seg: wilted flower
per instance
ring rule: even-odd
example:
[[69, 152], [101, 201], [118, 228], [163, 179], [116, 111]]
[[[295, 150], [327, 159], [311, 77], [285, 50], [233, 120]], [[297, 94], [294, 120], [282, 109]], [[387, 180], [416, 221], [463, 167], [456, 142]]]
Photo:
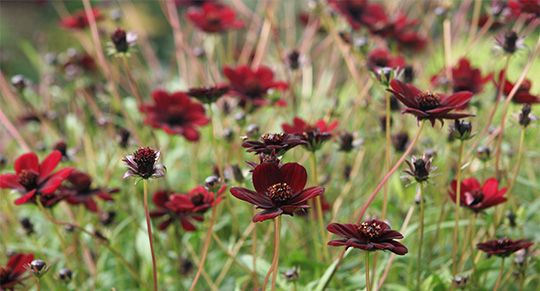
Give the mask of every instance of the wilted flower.
[[80, 204], [84, 204], [87, 209], [93, 212], [98, 212], [98, 207], [94, 200], [95, 196], [107, 201], [112, 201], [113, 199], [110, 194], [119, 192], [119, 189], [103, 190], [99, 188], [94, 188], [90, 187], [92, 183], [92, 178], [88, 174], [75, 170], [66, 178], [70, 185], [60, 186], [59, 190], [65, 198], [68, 203], [75, 205]]
[[533, 242], [530, 242], [526, 239], [521, 239], [514, 241], [505, 237], [498, 239], [492, 240], [482, 243], [477, 243], [477, 248], [485, 252], [489, 255], [493, 255], [501, 257], [506, 257], [519, 250], [528, 248], [534, 244]]
[[410, 170], [404, 170], [403, 172], [408, 174], [413, 181], [409, 185], [415, 182], [419, 183], [423, 183], [427, 181], [434, 176], [430, 173], [437, 169], [437, 167], [431, 167], [431, 165], [433, 158], [428, 158], [427, 154], [423, 154], [422, 157], [417, 159], [414, 155], [410, 163], [407, 159], [406, 162]]
[[288, 54], [287, 55], [285, 59], [286, 64], [293, 70], [295, 70], [301, 67], [305, 62], [305, 56], [301, 55], [299, 51], [295, 50], [294, 50]]
[[244, 22], [236, 18], [236, 14], [234, 10], [222, 4], [205, 3], [200, 7], [191, 7], [186, 13], [186, 17], [196, 25], [196, 27], [206, 32], [211, 33], [224, 32], [231, 29], [238, 29], [244, 27]]
[[511, 54], [520, 49], [524, 47], [524, 38], [520, 37], [518, 37], [517, 32], [511, 30], [506, 32], [505, 31], [505, 35], [499, 34], [495, 39], [499, 47], [501, 47], [506, 53]]
[[0, 265], [0, 290], [14, 290], [16, 285], [21, 283], [21, 282], [28, 277], [23, 278], [22, 275], [27, 271], [26, 266], [31, 263], [34, 258], [34, 254], [27, 254], [17, 253], [10, 257], [8, 263], [5, 265]]
[[34, 233], [34, 226], [31, 220], [27, 217], [25, 217], [19, 221], [24, 230], [27, 235]]
[[286, 133], [266, 133], [261, 136], [260, 142], [256, 141], [246, 141], [242, 143], [242, 147], [248, 148], [247, 152], [253, 152], [256, 154], [265, 153], [263, 154], [270, 155], [274, 150], [279, 157], [289, 150], [299, 145], [304, 145], [308, 143], [296, 137], [295, 135]]
[[[132, 155], [129, 155], [122, 159], [127, 165], [130, 169], [125, 173], [123, 177], [124, 179], [130, 176], [137, 176], [141, 179], [158, 178], [165, 177], [166, 167], [162, 164], [157, 164], [157, 160], [159, 159], [160, 153], [161, 150], [156, 151], [148, 147], [145, 148], [141, 147]], [[135, 183], [136, 183], [140, 180], [138, 178]]]
[[348, 224], [332, 223], [327, 226], [327, 230], [344, 238], [345, 239], [333, 240], [327, 243], [328, 245], [335, 246], [342, 246], [358, 248], [367, 251], [388, 250], [398, 255], [404, 255], [409, 251], [403, 244], [393, 239], [401, 239], [404, 237], [397, 231], [391, 229], [389, 225], [382, 221], [373, 219], [362, 223], [360, 225], [347, 223]]
[[280, 167], [273, 163], [266, 162], [257, 166], [253, 172], [253, 183], [255, 191], [239, 187], [234, 187], [230, 189], [231, 194], [237, 198], [251, 203], [264, 210], [256, 214], [253, 218], [253, 222], [258, 222], [274, 218], [282, 214], [292, 215], [297, 211], [311, 207], [307, 205], [307, 200], [322, 194], [325, 190], [323, 187], [317, 186], [304, 189], [307, 179], [307, 173], [304, 167], [296, 163], [289, 163], [285, 164]]
[[339, 151], [348, 152], [356, 148], [358, 148], [363, 144], [364, 140], [362, 139], [356, 139], [356, 132], [352, 133], [351, 133], [347, 131], [343, 131], [339, 136], [338, 141], [339, 139]]
[[489, 147], [485, 146], [481, 146], [477, 148], [477, 152], [476, 155], [482, 162], [487, 162], [491, 157], [491, 153]]
[[[460, 194], [460, 206], [469, 208], [477, 214], [487, 208], [506, 202], [507, 198], [503, 197], [507, 190], [507, 188], [498, 189], [499, 184], [496, 178], [490, 178], [486, 180], [483, 186], [474, 178], [468, 178], [461, 183]], [[452, 200], [456, 203], [457, 181], [453, 180], [451, 184], [452, 191], [448, 192]]]
[[254, 106], [257, 106], [270, 104], [270, 102], [264, 99], [266, 96], [269, 89], [286, 90], [289, 85], [285, 82], [274, 81], [274, 74], [270, 68], [263, 66], [261, 66], [256, 69], [252, 70], [252, 68], [248, 66], [239, 66], [233, 69], [229, 67], [224, 67], [223, 72], [230, 82], [229, 89], [230, 87], [230, 93], [239, 97], [244, 101], [252, 102]]
[[328, 124], [323, 120], [319, 120], [316, 124], [312, 125], [307, 123], [298, 117], [294, 117], [292, 125], [286, 124], [282, 124], [282, 128], [286, 133], [295, 135], [301, 139], [307, 142], [306, 147], [309, 151], [315, 151], [319, 149], [325, 141], [329, 140], [332, 136], [332, 131], [336, 128], [338, 124], [337, 120], [333, 122]]
[[[540, 97], [530, 93], [531, 85], [531, 81], [528, 79], [524, 79], [520, 86], [513, 97], [512, 102], [520, 104], [527, 104], [527, 103], [531, 104], [540, 103]], [[508, 96], [512, 90], [515, 85], [506, 79], [504, 80], [503, 91], [506, 96]], [[494, 78], [494, 83], [496, 88], [500, 88], [500, 85], [504, 77], [505, 72], [504, 70], [499, 73], [498, 83]]]
[[402, 114], [407, 113], [417, 116], [418, 121], [428, 119], [434, 127], [436, 120], [438, 120], [443, 124], [443, 119], [459, 119], [473, 115], [467, 114], [449, 113], [449, 112], [462, 106], [468, 102], [472, 98], [473, 94], [465, 91], [456, 93], [449, 96], [428, 91], [423, 92], [414, 86], [409, 84], [406, 84], [394, 78], [391, 82], [392, 89], [387, 89], [388, 91], [393, 93], [407, 108], [403, 109]]
[[407, 132], [401, 132], [391, 136], [391, 140], [394, 147], [398, 152], [404, 152], [406, 149], [409, 142], [409, 136]]
[[36, 203], [36, 196], [53, 195], [54, 191], [59, 187], [62, 182], [72, 171], [74, 167], [67, 167], [56, 172], [52, 173], [62, 158], [62, 154], [58, 151], [54, 151], [39, 164], [37, 155], [33, 153], [28, 153], [21, 156], [16, 160], [14, 166], [16, 174], [6, 174], [0, 175], [0, 188], [7, 189], [12, 189], [22, 195], [14, 201], [16, 205], [27, 203]]
[[[73, 29], [78, 30], [86, 28], [89, 24], [89, 20], [85, 11], [84, 10], [81, 10], [77, 11], [73, 14], [61, 19], [59, 23], [61, 27], [68, 29]], [[101, 11], [97, 8], [93, 8], [92, 13], [95, 19], [97, 20], [101, 18]]]
[[191, 101], [187, 95], [181, 92], [176, 92], [169, 94], [165, 91], [161, 90], [157, 90], [152, 93], [155, 105], [150, 105], [146, 104], [139, 108], [140, 111], [146, 114], [145, 123], [150, 125], [155, 128], [160, 128], [170, 134], [182, 134], [188, 141], [197, 141], [199, 138], [199, 134], [195, 127], [206, 125], [209, 121], [205, 114], [205, 109], [201, 104]]
[[229, 89], [228, 86], [223, 85], [213, 86], [206, 86], [198, 88], [190, 88], [186, 94], [190, 96], [195, 98], [201, 102], [205, 104], [210, 104], [215, 102], [222, 96], [227, 93]]

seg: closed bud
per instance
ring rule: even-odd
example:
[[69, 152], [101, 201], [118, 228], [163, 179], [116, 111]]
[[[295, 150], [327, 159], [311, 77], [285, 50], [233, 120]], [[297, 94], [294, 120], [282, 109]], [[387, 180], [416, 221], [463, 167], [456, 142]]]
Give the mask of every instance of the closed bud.
[[221, 185], [221, 179], [217, 176], [210, 176], [205, 179], [205, 188], [209, 191], [218, 191]]
[[72, 277], [72, 272], [70, 269], [66, 268], [62, 269], [58, 272], [58, 277], [61, 281], [66, 282], [67, 282], [71, 281]]
[[11, 83], [16, 89], [20, 91], [24, 89], [27, 85], [28, 84], [28, 80], [22, 75], [16, 75], [11, 78]]
[[47, 266], [46, 262], [42, 260], [33, 260], [31, 263], [26, 266], [28, 270], [34, 274], [34, 276], [38, 277], [38, 278], [46, 274], [50, 267], [51, 266]]
[[451, 124], [450, 128], [451, 136], [456, 139], [463, 141], [471, 139], [476, 133], [471, 134], [472, 130], [472, 127], [470, 122], [466, 122], [462, 120], [459, 120], [455, 119], [453, 127]]
[[482, 162], [486, 162], [491, 158], [490, 153], [491, 155], [490, 149], [486, 146], [481, 146], [477, 148], [477, 158], [481, 160]]

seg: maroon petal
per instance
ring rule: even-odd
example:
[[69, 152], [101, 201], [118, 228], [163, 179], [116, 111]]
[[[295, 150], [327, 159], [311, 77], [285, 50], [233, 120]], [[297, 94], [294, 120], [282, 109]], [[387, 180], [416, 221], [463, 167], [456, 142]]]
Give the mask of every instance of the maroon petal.
[[403, 235], [399, 232], [395, 230], [386, 230], [385, 232], [381, 234], [378, 238], [378, 240], [382, 240], [397, 239], [402, 239], [403, 237]]
[[16, 160], [14, 164], [14, 168], [17, 174], [19, 174], [23, 169], [26, 170], [30, 170], [36, 173], [36, 174], [39, 173], [39, 164], [37, 155], [33, 153], [28, 153], [21, 156]]
[[62, 182], [63, 180], [69, 176], [74, 168], [75, 167], [67, 167], [63, 169], [58, 171], [49, 177], [43, 184], [39, 186], [39, 192], [44, 194], [48, 194], [54, 192]]
[[[490, 178], [488, 179], [487, 179], [482, 188], [482, 192], [483, 192], [485, 196], [493, 196], [497, 193], [498, 189], [498, 181], [494, 178]], [[478, 184], [478, 188], [480, 188], [479, 186]]]
[[327, 243], [328, 245], [335, 246], [346, 246], [347, 244], [347, 240], [345, 239], [341, 239], [339, 240], [333, 240]]
[[14, 174], [3, 174], [5, 175], [0, 175], [0, 188], [5, 189], [12, 189], [21, 190], [25, 188], [17, 181], [19, 180], [18, 175]]
[[255, 205], [262, 208], [268, 209], [274, 207], [272, 200], [267, 196], [261, 193], [256, 192], [245, 188], [239, 187], [232, 187], [230, 190], [231, 194], [235, 197]]
[[189, 231], [194, 231], [196, 230], [196, 226], [191, 223], [186, 217], [181, 217], [180, 220], [181, 224], [184, 229], [184, 230]]
[[303, 190], [306, 184], [307, 180], [307, 172], [305, 168], [297, 163], [287, 163], [281, 167], [281, 172], [282, 176], [287, 184], [291, 187], [294, 193], [298, 193]]
[[253, 218], [253, 222], [260, 222], [268, 219], [272, 219], [282, 214], [283, 212], [283, 210], [279, 208], [274, 208], [270, 209], [266, 209], [256, 214]]
[[85, 203], [86, 208], [90, 211], [94, 212], [98, 212], [98, 209], [97, 205], [93, 199], [87, 199]]
[[21, 196], [14, 201], [15, 206], [16, 205], [20, 205], [26, 203], [35, 196], [36, 189], [35, 189]]
[[53, 151], [48, 157], [44, 159], [39, 167], [39, 170], [38, 183], [40, 183], [47, 179], [48, 177], [56, 167], [60, 161], [62, 157], [62, 154], [58, 151]]
[[311, 187], [304, 190], [294, 197], [289, 200], [287, 204], [300, 204], [316, 196], [323, 194], [325, 190], [325, 188], [320, 186], [314, 186], [316, 187]]
[[173, 221], [172, 219], [168, 219], [159, 224], [158, 229], [162, 231], [166, 229]]
[[466, 91], [461, 91], [463, 92], [459, 92], [447, 97], [442, 100], [440, 105], [443, 107], [458, 107], [463, 105], [467, 103], [473, 96], [474, 95], [470, 92]]
[[13, 277], [17, 277], [27, 271], [26, 267], [25, 266], [31, 263], [31, 262], [34, 258], [33, 254], [18, 254], [11, 256], [7, 264], [7, 268], [8, 267], [12, 270], [11, 272]]
[[347, 223], [348, 224], [335, 223], [331, 223], [327, 226], [327, 230], [332, 233], [339, 235], [343, 237], [348, 238], [356, 237], [357, 231], [357, 227], [359, 227], [355, 224], [351, 224]]
[[368, 251], [369, 251], [373, 250], [374, 246], [372, 244], [368, 243], [367, 244], [357, 239], [353, 238], [352, 238], [347, 241], [347, 245], [352, 247], [362, 249]]
[[266, 193], [268, 188], [278, 183], [283, 182], [282, 174], [279, 167], [272, 163], [265, 162], [256, 167], [253, 172], [253, 184], [256, 191], [260, 193]]
[[425, 118], [431, 116], [425, 112], [418, 109], [412, 108], [406, 108], [402, 110], [402, 114], [409, 113], [414, 115], [420, 118]]

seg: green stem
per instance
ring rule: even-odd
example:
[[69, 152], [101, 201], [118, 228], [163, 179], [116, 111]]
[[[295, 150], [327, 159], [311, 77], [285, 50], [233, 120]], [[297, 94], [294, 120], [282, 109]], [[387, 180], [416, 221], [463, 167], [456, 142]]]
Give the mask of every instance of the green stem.
[[370, 252], [368, 251], [366, 251], [365, 261], [366, 259], [365, 266], [366, 283], [366, 287], [367, 291], [370, 291], [371, 289], [369, 273], [370, 266], [369, 259]]
[[455, 222], [453, 238], [453, 245], [452, 260], [453, 264], [452, 273], [452, 277], [456, 277], [457, 267], [457, 263], [456, 259], [458, 242], [459, 216], [460, 203], [461, 203], [460, 199], [461, 189], [461, 166], [463, 155], [463, 148], [464, 144], [463, 141], [460, 141], [458, 161], [457, 178], [456, 200], [455, 207]]
[[41, 290], [40, 285], [40, 279], [38, 278], [36, 279], [37, 285], [37, 291], [40, 291]]
[[518, 155], [518, 159], [516, 163], [514, 174], [507, 191], [507, 195], [509, 200], [512, 201], [513, 211], [516, 211], [517, 206], [516, 208], [515, 202], [512, 197], [513, 197], [513, 193], [512, 191], [516, 181], [519, 172], [522, 159], [523, 151], [524, 147], [525, 127], [523, 127], [520, 134], [520, 141]]
[[419, 220], [420, 228], [418, 247], [417, 266], [417, 290], [420, 290], [421, 282], [421, 263], [422, 247], [424, 231], [424, 197], [423, 184], [419, 184], [418, 188], [420, 196], [420, 222]]
[[[385, 123], [386, 121], [385, 142], [385, 172], [388, 173], [390, 169], [390, 145], [391, 141], [390, 128], [390, 94], [387, 90], [386, 95], [386, 118]], [[383, 202], [381, 220], [385, 221], [384, 220], [386, 216], [387, 207], [388, 185], [385, 183], [383, 191], [384, 191], [383, 196]]]
[[209, 114], [211, 125], [212, 140], [216, 157], [218, 169], [219, 174], [221, 181], [224, 181], [223, 166], [221, 160], [221, 156], [220, 156], [217, 144], [217, 140], [215, 135], [214, 120], [214, 116], [211, 104], [208, 105], [209, 110]]
[[149, 240], [152, 259], [153, 281], [154, 291], [158, 291], [157, 271], [155, 255], [153, 244], [151, 225], [148, 206], [147, 180], [145, 179], [143, 182], [144, 195], [143, 200], [144, 198], [144, 204], [146, 220]]
[[501, 279], [503, 275], [505, 259], [503, 256], [502, 260], [500, 272], [494, 288], [493, 291], [496, 291], [498, 289]]
[[[278, 216], [274, 218], [274, 241], [273, 258], [270, 269], [265, 277], [263, 284], [262, 290], [266, 290], [266, 286], [272, 272], [277, 272], [277, 266], [279, 258], [280, 233], [281, 216]], [[275, 288], [275, 276], [273, 276], [272, 283], [272, 290], [276, 289]]]
[[[315, 204], [320, 233], [321, 237], [321, 245], [326, 246], [324, 241], [325, 237], [325, 233], [326, 233], [324, 224], [322, 206], [322, 199], [320, 195], [315, 198]], [[314, 150], [311, 154], [311, 158], [314, 184], [317, 185], [318, 179], [317, 163], [316, 156]], [[323, 260], [326, 260], [330, 258], [329, 252], [327, 247], [323, 247]]]

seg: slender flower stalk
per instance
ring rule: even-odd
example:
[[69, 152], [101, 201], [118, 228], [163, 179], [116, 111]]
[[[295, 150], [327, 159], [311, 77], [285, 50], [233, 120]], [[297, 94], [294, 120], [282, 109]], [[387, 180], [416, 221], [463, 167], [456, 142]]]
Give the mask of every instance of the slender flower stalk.
[[424, 233], [424, 185], [425, 184], [422, 183], [418, 184], [417, 189], [420, 195], [420, 211], [419, 226], [420, 228], [418, 245], [417, 266], [417, 290], [420, 290], [421, 284], [422, 283], [421, 278], [421, 266], [422, 248]]
[[505, 257], [502, 258], [501, 266], [498, 278], [497, 279], [496, 283], [493, 290], [494, 291], [498, 290], [498, 288], [500, 284], [501, 280], [503, 276], [504, 271]]
[[[390, 94], [387, 90], [386, 95], [386, 105], [385, 128], [385, 172], [389, 173], [390, 169], [390, 148], [391, 142], [390, 119], [391, 115], [390, 106], [391, 103], [390, 98]], [[383, 221], [386, 216], [387, 206], [388, 186], [386, 183], [384, 186], [384, 193], [383, 200], [382, 213], [381, 217]], [[376, 259], [376, 254], [375, 257]]]
[[[316, 196], [314, 200], [315, 200], [315, 205], [319, 227], [322, 243], [322, 245], [324, 245], [325, 235], [325, 229], [323, 217], [322, 204], [322, 200], [320, 196]], [[314, 150], [311, 154], [312, 167], [314, 184], [318, 184], [318, 176], [317, 163], [315, 151]], [[330, 258], [330, 256], [327, 248], [323, 248], [323, 260], [326, 260]]]
[[367, 291], [370, 291], [371, 289], [370, 278], [369, 274], [370, 264], [369, 255], [370, 257], [370, 252], [366, 252], [365, 259], [365, 269], [366, 283], [366, 287]]
[[148, 183], [147, 179], [144, 180], [143, 189], [144, 195], [143, 200], [144, 198], [144, 204], [146, 220], [150, 247], [152, 259], [153, 277], [153, 281], [154, 291], [157, 291], [158, 289], [157, 271], [155, 255], [153, 244], [153, 240], [151, 226], [149, 211], [148, 206], [148, 196], [147, 183]]
[[214, 118], [214, 114], [210, 104], [208, 104], [208, 109], [209, 113], [212, 138], [213, 145], [215, 153], [217, 164], [219, 176], [221, 180], [221, 181], [225, 181], [224, 178], [223, 169], [223, 165], [221, 160], [221, 156], [218, 149], [216, 136], [215, 134], [215, 130], [214, 126], [215, 126]]
[[464, 140], [460, 140], [459, 152], [458, 157], [457, 180], [456, 197], [455, 220], [453, 239], [452, 264], [453, 264], [452, 271], [452, 277], [456, 276], [458, 262], [456, 260], [458, 241], [459, 217], [459, 213], [461, 194], [461, 166], [463, 155]]
[[273, 258], [271, 266], [264, 280], [262, 290], [266, 290], [266, 286], [272, 272], [273, 272], [272, 283], [272, 291], [276, 290], [275, 289], [277, 270], [279, 259], [280, 236], [281, 228], [281, 216], [278, 216], [274, 218], [274, 243]]
[[516, 206], [514, 201], [512, 197], [512, 191], [516, 181], [520, 169], [522, 158], [524, 147], [524, 139], [525, 135], [526, 127], [522, 127], [520, 134], [520, 141], [518, 153], [518, 159], [515, 167], [514, 174], [511, 181], [510, 182], [507, 192], [508, 193], [507, 198], [512, 202], [513, 210], [516, 211], [517, 206]]

